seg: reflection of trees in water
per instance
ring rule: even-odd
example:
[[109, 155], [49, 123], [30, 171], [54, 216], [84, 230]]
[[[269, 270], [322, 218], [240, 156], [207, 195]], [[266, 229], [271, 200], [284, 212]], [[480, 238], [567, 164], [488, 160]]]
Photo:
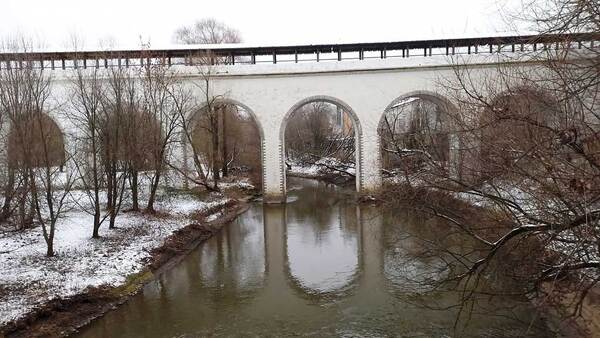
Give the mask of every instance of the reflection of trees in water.
[[213, 293], [220, 296], [224, 294], [237, 295], [255, 291], [263, 285], [265, 277], [265, 248], [263, 227], [256, 224], [262, 225], [262, 216], [254, 207], [246, 211], [251, 215], [247, 218], [257, 220], [257, 222], [236, 222], [223, 228], [222, 233], [204, 244], [200, 249], [199, 258], [199, 272], [197, 276], [205, 286], [211, 289], [221, 289], [223, 292]]
[[[487, 331], [490, 335], [497, 334], [504, 336], [535, 336], [546, 327], [544, 321], [530, 315], [532, 307], [528, 299], [524, 297], [524, 290], [519, 290], [516, 283], [503, 271], [490, 267], [488, 274], [482, 275], [476, 280], [458, 283], [456, 278], [466, 272], [466, 266], [481, 258], [482, 246], [462, 232], [458, 231], [446, 222], [425, 213], [413, 210], [390, 211], [385, 218], [388, 222], [384, 227], [384, 275], [393, 285], [392, 291], [396, 296], [413, 305], [426, 311], [435, 310], [449, 311], [455, 315], [455, 329], [458, 333], [470, 331], [479, 325], [478, 321], [489, 322], [490, 318], [532, 326], [531, 333], [524, 333], [522, 329], [517, 330], [491, 329]], [[396, 220], [403, 220], [399, 225]]]

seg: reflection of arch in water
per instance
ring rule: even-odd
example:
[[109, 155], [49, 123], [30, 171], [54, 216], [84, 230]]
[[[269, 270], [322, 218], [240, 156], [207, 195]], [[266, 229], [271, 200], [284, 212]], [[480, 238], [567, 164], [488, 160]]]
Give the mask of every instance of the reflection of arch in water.
[[64, 135], [56, 122], [48, 115], [44, 113], [33, 113], [18, 121], [15, 125], [11, 126], [8, 138], [8, 145], [7, 150], [9, 167], [13, 168], [57, 166], [63, 166], [66, 161], [66, 157], [64, 139]]
[[[448, 154], [440, 156], [449, 164], [451, 175], [458, 175], [461, 161], [460, 151], [461, 145], [461, 141], [457, 135], [453, 131], [455, 128], [452, 120], [450, 116], [457, 111], [456, 106], [449, 100], [443, 96], [433, 92], [425, 91], [413, 91], [400, 96], [394, 100], [387, 106], [378, 123], [378, 134], [383, 148], [384, 129], [384, 123], [388, 114], [404, 103], [410, 103], [410, 99], [419, 99], [433, 104], [440, 109], [437, 116], [442, 124], [442, 128], [439, 132], [442, 136], [445, 135], [438, 146], [440, 147], [442, 154]], [[383, 149], [379, 150], [383, 153]]]
[[306, 98], [298, 102], [291, 107], [285, 115], [280, 126], [280, 141], [281, 147], [279, 157], [280, 155], [280, 169], [282, 173], [281, 179], [282, 179], [281, 185], [283, 188], [283, 192], [286, 193], [287, 188], [285, 164], [286, 157], [285, 144], [285, 136], [287, 125], [291, 117], [302, 107], [311, 103], [318, 102], [324, 102], [332, 104], [343, 109], [351, 118], [355, 141], [355, 165], [356, 171], [355, 175], [356, 179], [356, 187], [357, 191], [361, 191], [361, 178], [360, 167], [362, 136], [362, 129], [360, 121], [355, 111], [345, 102], [335, 97], [323, 95], [319, 95]]
[[[241, 102], [230, 98], [222, 98], [210, 103], [210, 105], [229, 105], [241, 108], [241, 111], [249, 115], [251, 125], [256, 129], [259, 138], [257, 146], [259, 152], [257, 158], [259, 163], [256, 170], [261, 171], [256, 180], [261, 182], [257, 182], [262, 188], [264, 193], [264, 184], [266, 177], [265, 165], [266, 161], [265, 156], [264, 131], [262, 126], [253, 109]], [[203, 113], [209, 105], [208, 101], [200, 104], [189, 117], [190, 124], [190, 128], [192, 135], [192, 139], [194, 139], [194, 134], [198, 132], [197, 130], [199, 122]], [[189, 142], [184, 134], [183, 138], [185, 165], [187, 166], [188, 153], [190, 148]], [[243, 140], [247, 144], [252, 140]]]
[[[322, 289], [318, 289], [318, 283], [327, 282], [327, 279], [318, 281], [312, 285], [307, 285], [307, 281], [297, 274], [308, 271], [306, 270], [293, 272], [293, 255], [295, 254], [290, 255], [290, 228], [286, 219], [284, 231], [284, 238], [283, 249], [284, 253], [285, 277], [292, 290], [302, 297], [313, 299], [330, 299], [345, 296], [354, 291], [359, 285], [360, 276], [362, 271], [362, 263], [360, 230], [360, 223], [356, 223], [357, 228], [354, 234], [355, 247], [352, 253], [356, 260], [351, 263], [351, 272], [346, 274], [342, 281], [326, 287]], [[340, 229], [339, 237], [343, 236], [342, 227], [343, 218], [348, 216], [342, 212], [347, 212], [355, 216], [355, 209], [350, 207], [346, 207], [342, 204], [332, 208], [326, 208], [329, 210], [335, 209], [339, 210], [338, 217], [340, 224], [330, 225], [328, 229]], [[330, 253], [348, 253], [339, 250], [338, 248], [325, 248], [328, 249], [320, 259], [311, 260], [308, 264], [312, 264], [307, 269], [313, 269], [323, 263]], [[317, 247], [308, 249], [303, 245], [301, 250], [297, 252], [301, 255], [304, 253], [312, 253], [311, 249], [317, 249]], [[335, 279], [340, 277], [340, 271], [335, 271], [332, 275]], [[307, 224], [298, 224], [297, 227], [311, 227]], [[348, 238], [338, 238], [337, 241], [346, 241]], [[311, 231], [311, 235], [315, 233]]]

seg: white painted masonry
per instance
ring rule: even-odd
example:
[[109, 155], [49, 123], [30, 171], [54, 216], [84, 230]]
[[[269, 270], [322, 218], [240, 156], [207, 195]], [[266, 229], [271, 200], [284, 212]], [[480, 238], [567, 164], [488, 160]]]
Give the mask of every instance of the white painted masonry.
[[[394, 58], [336, 62], [287, 63], [246, 65], [215, 66], [211, 67], [211, 92], [245, 108], [256, 119], [262, 138], [262, 155], [264, 200], [269, 203], [279, 203], [285, 201], [286, 187], [284, 148], [284, 138], [286, 122], [291, 113], [304, 104], [318, 100], [323, 100], [340, 105], [353, 117], [356, 135], [357, 192], [366, 193], [377, 191], [382, 184], [378, 127], [384, 112], [396, 102], [406, 97], [417, 96], [430, 98], [451, 108], [452, 104], [437, 94], [442, 91], [439, 85], [441, 79], [454, 76], [452, 65], [457, 61], [445, 56], [433, 56], [425, 58]], [[196, 91], [199, 103], [205, 97], [200, 86], [204, 81], [199, 68], [192, 66], [172, 66], [173, 70]], [[57, 102], [68, 102], [68, 77], [73, 75], [73, 70], [53, 70], [55, 81], [55, 98]], [[473, 69], [486, 68], [491, 69], [499, 58], [478, 56], [474, 59], [461, 61], [468, 62]], [[184, 158], [187, 152], [182, 148], [178, 153]], [[59, 122], [64, 131], [71, 129]]]

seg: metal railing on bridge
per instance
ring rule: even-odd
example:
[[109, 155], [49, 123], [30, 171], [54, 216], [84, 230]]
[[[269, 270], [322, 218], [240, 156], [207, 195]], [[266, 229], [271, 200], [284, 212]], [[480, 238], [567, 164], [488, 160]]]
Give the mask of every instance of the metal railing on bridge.
[[413, 41], [369, 43], [333, 44], [260, 47], [248, 47], [231, 45], [217, 48], [198, 48], [152, 49], [66, 52], [34, 52], [0, 53], [0, 68], [23, 67], [27, 65], [38, 68], [49, 69], [136, 67], [158, 63], [169, 66], [176, 65], [241, 65], [246, 64], [320, 62], [392, 58], [427, 57], [438, 55], [492, 54], [497, 53], [523, 53], [554, 49], [592, 49], [600, 47], [600, 33], [579, 33], [571, 34], [533, 35]]

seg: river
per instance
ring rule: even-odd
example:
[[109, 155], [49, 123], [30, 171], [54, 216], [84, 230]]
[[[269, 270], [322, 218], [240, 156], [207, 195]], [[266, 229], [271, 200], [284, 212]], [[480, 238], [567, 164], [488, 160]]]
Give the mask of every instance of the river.
[[[463, 308], [461, 319], [457, 320], [460, 293], [433, 286], [450, 272], [443, 248], [473, 252], [473, 244], [436, 220], [404, 210], [385, 210], [376, 206], [358, 206], [341, 188], [306, 179], [290, 179], [287, 205], [264, 205], [258, 202], [214, 237], [201, 245], [180, 263], [144, 287], [143, 291], [122, 306], [94, 322], [80, 333], [79, 337], [171, 337], [240, 336], [439, 337], [465, 336], [470, 337], [543, 337], [551, 335], [545, 323], [527, 300], [520, 297], [480, 297]], [[435, 251], [427, 246], [436, 242]], [[495, 279], [492, 283], [504, 283]]]

